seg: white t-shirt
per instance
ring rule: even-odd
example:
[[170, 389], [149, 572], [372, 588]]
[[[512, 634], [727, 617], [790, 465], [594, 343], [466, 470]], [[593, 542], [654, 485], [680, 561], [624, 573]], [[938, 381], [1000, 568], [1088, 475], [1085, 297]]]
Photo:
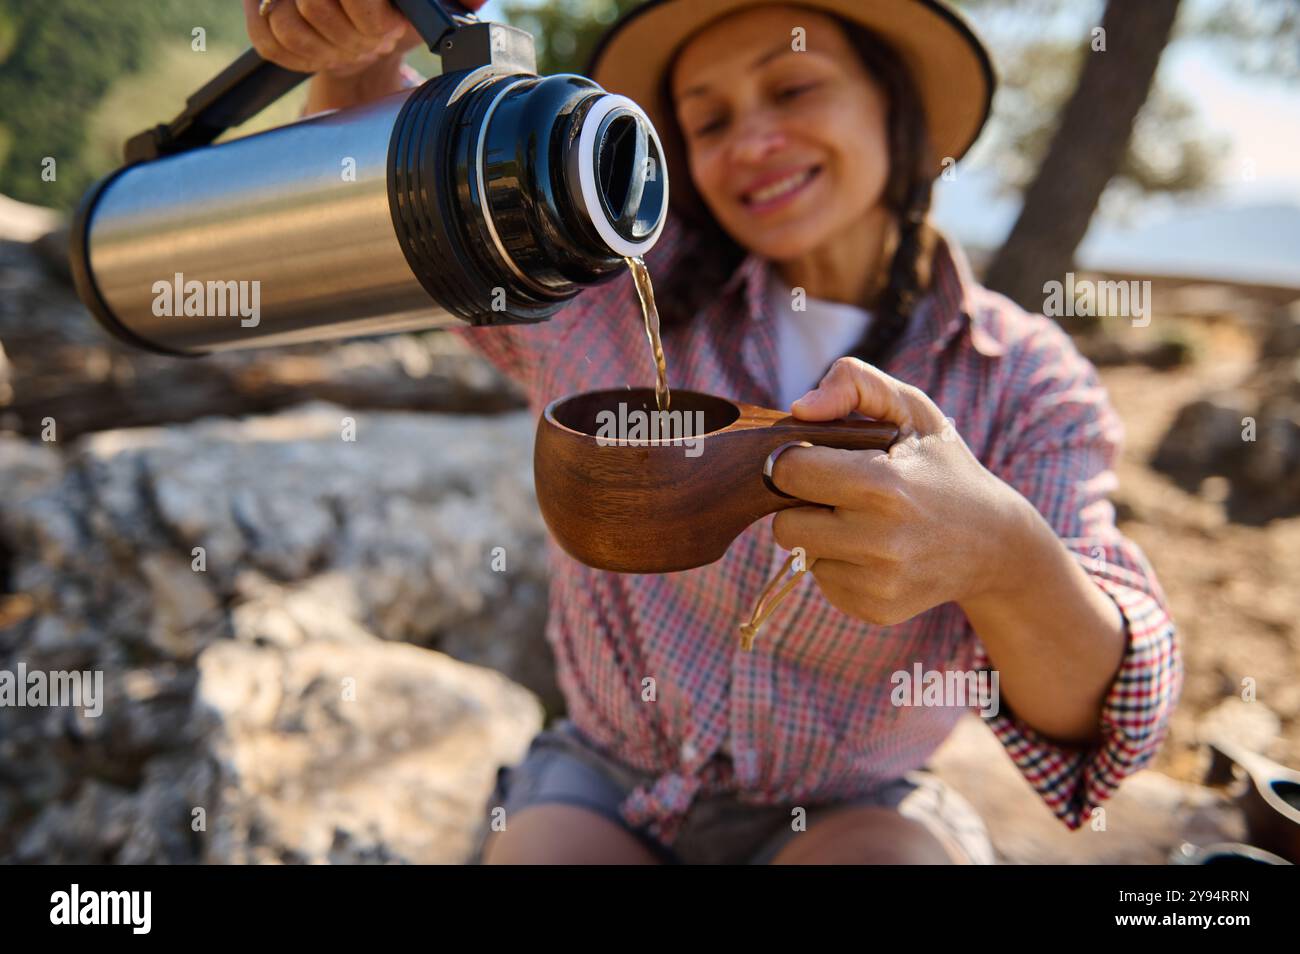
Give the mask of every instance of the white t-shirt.
[[[818, 384], [822, 376], [832, 362], [850, 352], [866, 332], [872, 318], [870, 311], [857, 306], [808, 297], [804, 299], [805, 310], [794, 310], [791, 289], [782, 279], [776, 269], [772, 267], [768, 293], [769, 307], [776, 321], [778, 369], [778, 409], [787, 411], [793, 402]], [[777, 544], [773, 557], [772, 575], [778, 571], [789, 554]]]
[[787, 411], [793, 402], [818, 384], [822, 375], [833, 361], [849, 353], [866, 331], [871, 321], [871, 312], [857, 306], [808, 297], [803, 300], [804, 310], [794, 310], [791, 289], [772, 267], [768, 296], [771, 310], [776, 320], [778, 360], [778, 409]]

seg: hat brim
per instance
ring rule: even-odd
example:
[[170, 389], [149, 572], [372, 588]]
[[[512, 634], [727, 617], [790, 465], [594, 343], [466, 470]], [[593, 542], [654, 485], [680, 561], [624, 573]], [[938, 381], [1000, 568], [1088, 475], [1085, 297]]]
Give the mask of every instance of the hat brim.
[[[937, 176], [947, 160], [956, 161], [968, 151], [988, 119], [997, 78], [987, 50], [965, 21], [951, 8], [934, 0], [790, 0], [791, 4], [834, 15], [869, 29], [897, 52], [911, 74], [924, 108]], [[686, 153], [667, 94], [666, 73], [683, 44], [697, 32], [729, 13], [775, 3], [782, 5], [781, 0], [650, 0], [625, 14], [603, 34], [584, 72], [608, 91], [627, 96], [643, 108], [660, 134], [670, 175], [677, 175], [671, 190], [672, 205], [694, 217], [708, 214], [686, 173]]]

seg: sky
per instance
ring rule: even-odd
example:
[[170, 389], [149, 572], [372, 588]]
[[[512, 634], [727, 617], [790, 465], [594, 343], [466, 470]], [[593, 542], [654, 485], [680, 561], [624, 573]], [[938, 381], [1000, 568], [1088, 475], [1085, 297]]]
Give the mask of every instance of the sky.
[[1171, 48], [1161, 65], [1162, 77], [1189, 95], [1197, 105], [1200, 117], [1206, 128], [1227, 138], [1231, 150], [1221, 187], [1229, 198], [1288, 199], [1300, 206], [1300, 83], [1254, 76], [1246, 77], [1219, 62], [1204, 46], [1187, 43]]

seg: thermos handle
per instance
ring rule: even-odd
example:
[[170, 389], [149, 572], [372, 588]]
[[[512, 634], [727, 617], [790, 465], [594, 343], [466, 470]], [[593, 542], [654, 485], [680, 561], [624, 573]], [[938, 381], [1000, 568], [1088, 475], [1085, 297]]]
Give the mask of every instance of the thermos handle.
[[[128, 139], [124, 147], [126, 164], [135, 164], [210, 144], [229, 128], [242, 124], [309, 78], [310, 74], [292, 71], [265, 60], [253, 49], [249, 49], [212, 80], [187, 99], [186, 108], [171, 122], [155, 126]], [[450, 34], [464, 26], [480, 22], [468, 11], [452, 14], [438, 0], [390, 0], [411, 23], [433, 52], [440, 53], [439, 47]]]

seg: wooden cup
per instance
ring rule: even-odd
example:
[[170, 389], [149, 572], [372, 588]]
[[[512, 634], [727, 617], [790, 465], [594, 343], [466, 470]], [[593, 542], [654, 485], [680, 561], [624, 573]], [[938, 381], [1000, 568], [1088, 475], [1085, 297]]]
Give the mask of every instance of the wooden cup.
[[[643, 440], [609, 430], [610, 416], [617, 420], [622, 402], [627, 413], [657, 414], [653, 388], [585, 392], [550, 402], [539, 419], [534, 456], [535, 487], [543, 518], [560, 546], [574, 558], [593, 568], [630, 573], [666, 573], [694, 568], [719, 560], [743, 529], [767, 514], [809, 503], [779, 492], [770, 480], [772, 462], [789, 445], [802, 443], [846, 449], [888, 449], [899, 436], [896, 424], [866, 419], [807, 423], [777, 411], [698, 392], [672, 390], [670, 412], [686, 412], [691, 430], [661, 431], [657, 440]], [[695, 427], [703, 413], [703, 433]]]

